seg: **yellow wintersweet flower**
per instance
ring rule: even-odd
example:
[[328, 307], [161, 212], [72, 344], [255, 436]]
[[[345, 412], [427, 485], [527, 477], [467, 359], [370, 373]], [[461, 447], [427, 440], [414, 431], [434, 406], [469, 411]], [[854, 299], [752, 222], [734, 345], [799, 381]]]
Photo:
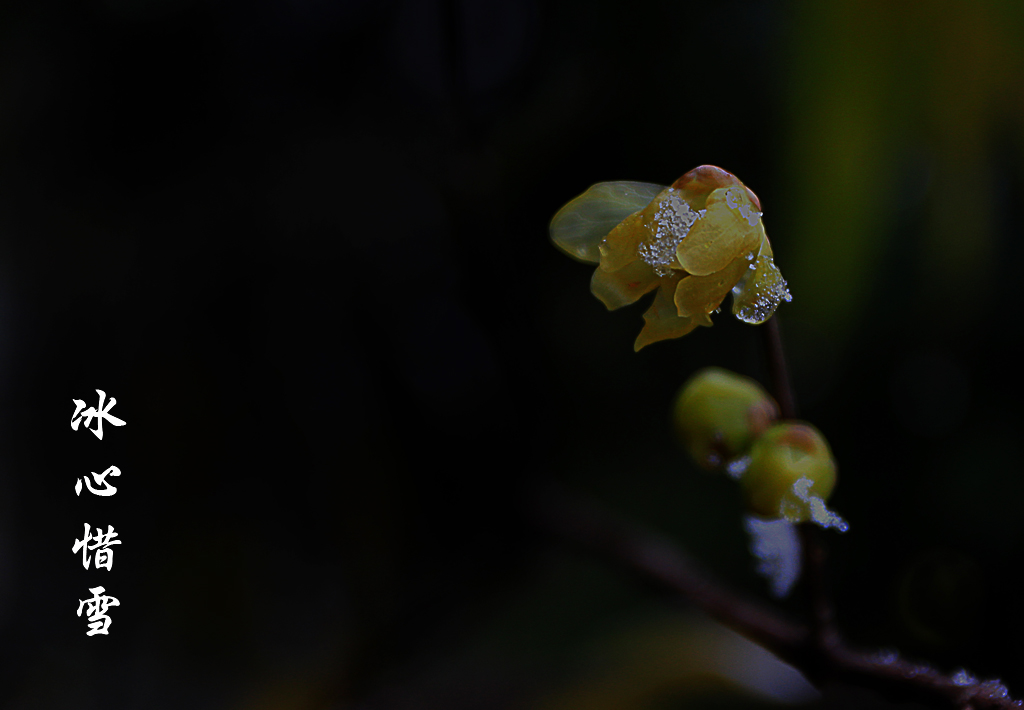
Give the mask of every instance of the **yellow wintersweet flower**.
[[550, 225], [551, 238], [562, 251], [583, 262], [599, 264], [591, 280], [591, 290], [611, 311], [634, 302], [646, 293], [658, 289], [653, 302], [644, 315], [645, 325], [635, 342], [635, 350], [657, 341], [683, 336], [700, 325], [711, 326], [710, 314], [718, 310], [727, 293], [733, 291], [733, 315], [745, 322], [758, 325], [771, 317], [781, 300], [791, 301], [787, 286], [776, 266], [761, 220], [761, 207], [757, 196], [731, 173], [709, 164], [691, 170], [667, 188], [645, 182], [600, 182], [564, 206], [555, 216]]

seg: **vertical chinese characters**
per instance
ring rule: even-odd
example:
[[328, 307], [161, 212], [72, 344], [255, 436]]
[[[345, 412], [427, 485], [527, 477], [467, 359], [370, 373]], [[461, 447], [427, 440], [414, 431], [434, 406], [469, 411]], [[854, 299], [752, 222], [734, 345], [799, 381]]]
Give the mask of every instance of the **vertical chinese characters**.
[[91, 430], [98, 439], [103, 440], [103, 430], [102, 425], [104, 418], [112, 425], [117, 427], [124, 426], [125, 422], [109, 413], [110, 409], [116, 404], [116, 400], [112, 396], [104, 408], [104, 403], [106, 396], [105, 392], [97, 389], [99, 397], [99, 408], [90, 407], [86, 408], [86, 403], [81, 400], [73, 399], [76, 409], [71, 421], [71, 426], [73, 430], [77, 431], [82, 419], [85, 418], [85, 427], [88, 431], [91, 424], [95, 419], [96, 427]]
[[83, 567], [89, 570], [90, 557], [89, 553], [95, 551], [95, 569], [105, 567], [108, 571], [112, 569], [113, 551], [109, 546], [121, 544], [121, 540], [113, 540], [117, 535], [112, 526], [108, 525], [107, 533], [103, 533], [101, 528], [97, 527], [95, 536], [90, 534], [90, 526], [86, 522], [83, 539], [76, 539], [72, 552], [77, 553], [81, 548], [83, 557]]
[[77, 616], [81, 617], [84, 606], [90, 629], [86, 636], [92, 636], [98, 634], [108, 635], [108, 629], [112, 621], [106, 614], [109, 606], [119, 606], [119, 600], [111, 596], [101, 596], [106, 590], [101, 585], [88, 590], [93, 593], [93, 597], [85, 600], [80, 600], [77, 612]]
[[83, 477], [78, 479], [75, 486], [76, 495], [81, 495], [83, 481], [90, 492], [96, 495], [105, 497], [114, 495], [118, 489], [105, 480], [108, 475], [113, 477], [120, 476], [120, 471], [116, 466], [111, 466], [103, 472], [99, 474], [94, 472], [90, 472], [95, 482], [98, 487], [94, 487], [87, 477]]
[[[92, 531], [89, 524], [85, 522], [83, 539], [76, 538], [72, 550], [75, 555], [81, 550], [83, 567], [88, 571], [91, 562], [95, 569], [105, 568], [111, 572], [113, 563], [113, 546], [122, 544], [112, 525], [108, 525], [105, 533], [100, 525]], [[84, 419], [84, 428], [92, 432], [99, 440], [103, 440], [103, 423], [105, 419], [111, 426], [120, 427], [125, 425], [124, 421], [109, 412], [118, 401], [112, 397], [107, 401], [105, 391], [96, 389], [99, 399], [97, 407], [87, 407], [85, 401], [73, 399], [76, 408], [71, 420], [71, 429], [77, 432]], [[79, 601], [77, 616], [81, 617], [84, 607], [89, 625], [88, 637], [99, 634], [108, 635], [111, 620], [107, 613], [109, 607], [120, 606], [119, 599], [105, 594], [105, 587], [98, 586], [89, 589], [93, 597]], [[76, 496], [80, 496], [84, 487], [92, 494], [102, 497], [112, 497], [118, 490], [106, 478], [118, 477], [122, 474], [117, 466], [110, 466], [101, 473], [90, 472], [91, 479], [86, 476], [78, 478], [75, 485]]]

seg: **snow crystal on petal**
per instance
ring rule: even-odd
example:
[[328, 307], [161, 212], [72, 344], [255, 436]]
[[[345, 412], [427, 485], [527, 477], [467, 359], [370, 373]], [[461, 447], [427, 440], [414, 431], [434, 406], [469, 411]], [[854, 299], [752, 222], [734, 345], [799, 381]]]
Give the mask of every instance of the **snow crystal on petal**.
[[658, 276], [668, 276], [671, 272], [671, 264], [676, 261], [676, 248], [689, 232], [694, 223], [703, 215], [704, 211], [694, 211], [679, 195], [673, 188], [668, 188], [661, 200], [654, 218], [653, 231], [653, 239], [643, 241], [638, 247], [638, 257], [653, 267]]
[[[802, 477], [793, 483], [792, 490], [797, 498], [807, 504], [810, 510], [811, 520], [824, 529], [833, 528], [840, 532], [846, 532], [849, 528], [849, 524], [835, 512], [828, 509], [822, 498], [810, 494], [809, 490], [813, 484], [810, 478]], [[784, 517], [795, 517], [786, 514], [784, 510]]]
[[738, 309], [734, 309], [734, 315], [743, 322], [756, 325], [765, 322], [773, 313], [781, 301], [791, 302], [793, 298], [788, 289], [788, 285], [776, 266], [771, 256], [763, 256], [757, 266], [752, 265], [761, 272], [751, 275], [755, 282], [733, 288], [734, 296], [741, 296], [748, 289], [753, 297], [746, 300]]

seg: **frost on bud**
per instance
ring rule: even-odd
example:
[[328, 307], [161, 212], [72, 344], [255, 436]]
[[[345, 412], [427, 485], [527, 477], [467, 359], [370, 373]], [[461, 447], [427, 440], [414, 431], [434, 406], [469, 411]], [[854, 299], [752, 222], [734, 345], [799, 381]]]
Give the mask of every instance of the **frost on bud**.
[[778, 407], [775, 401], [756, 381], [720, 368], [710, 367], [696, 372], [683, 387], [677, 397], [674, 408], [674, 425], [686, 450], [701, 467], [708, 469], [716, 469], [741, 456], [778, 416]]
[[740, 480], [748, 509], [752, 512], [768, 518], [784, 518], [792, 522], [801, 522], [811, 519], [826, 527], [845, 529], [846, 523], [826, 509], [823, 504], [833, 490], [836, 480], [836, 466], [829, 447], [823, 435], [813, 426], [804, 422], [787, 421], [772, 425], [753, 445], [750, 452], [750, 462]]

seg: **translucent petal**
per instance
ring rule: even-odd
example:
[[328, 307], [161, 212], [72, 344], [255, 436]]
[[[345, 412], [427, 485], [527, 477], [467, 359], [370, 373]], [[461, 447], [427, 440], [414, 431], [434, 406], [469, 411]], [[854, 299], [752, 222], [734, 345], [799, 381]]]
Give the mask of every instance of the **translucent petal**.
[[678, 316], [672, 297], [671, 283], [666, 287], [659, 289], [652, 304], [644, 315], [645, 324], [634, 344], [634, 350], [638, 351], [647, 345], [658, 341], [680, 337], [687, 334], [696, 328], [700, 324], [692, 319]]
[[732, 313], [740, 320], [753, 325], [758, 325], [768, 320], [774, 313], [780, 301], [792, 301], [787, 285], [780, 272], [774, 263], [772, 250], [768, 239], [764, 235], [758, 257], [755, 263], [755, 269], [733, 289]]
[[621, 181], [596, 184], [564, 206], [554, 217], [550, 225], [550, 236], [555, 245], [568, 255], [585, 262], [596, 263], [600, 260], [599, 243], [621, 222], [630, 215], [644, 208], [665, 187], [648, 183]]
[[607, 271], [615, 271], [639, 259], [639, 246], [645, 238], [649, 238], [650, 232], [645, 223], [643, 212], [638, 212], [629, 216], [618, 225], [599, 243], [600, 263], [600, 269]]
[[599, 268], [594, 271], [591, 282], [591, 291], [610, 311], [632, 303], [658, 286], [662, 279], [654, 271], [652, 267], [640, 260], [636, 260], [617, 271], [607, 272]]
[[720, 271], [741, 254], [755, 251], [761, 242], [763, 231], [760, 221], [760, 215], [742, 189], [735, 187], [717, 189], [708, 196], [705, 214], [694, 224], [686, 238], [681, 241], [677, 249], [677, 258], [682, 268], [693, 275], [704, 276]]
[[756, 195], [732, 174], [716, 166], [708, 165], [702, 165], [688, 172], [673, 183], [672, 187], [682, 192], [685, 199], [696, 209], [703, 208], [707, 197], [713, 190], [724, 187], [735, 186], [742, 187], [749, 199], [759, 212], [761, 211], [760, 202]]
[[697, 325], [707, 327], [712, 327], [713, 323], [710, 317], [710, 313], [697, 313], [690, 317]]
[[680, 280], [675, 292], [674, 301], [679, 315], [694, 318], [710, 313], [719, 307], [725, 297], [750, 268], [751, 262], [745, 255], [739, 255], [725, 269], [707, 276], [688, 276]]

